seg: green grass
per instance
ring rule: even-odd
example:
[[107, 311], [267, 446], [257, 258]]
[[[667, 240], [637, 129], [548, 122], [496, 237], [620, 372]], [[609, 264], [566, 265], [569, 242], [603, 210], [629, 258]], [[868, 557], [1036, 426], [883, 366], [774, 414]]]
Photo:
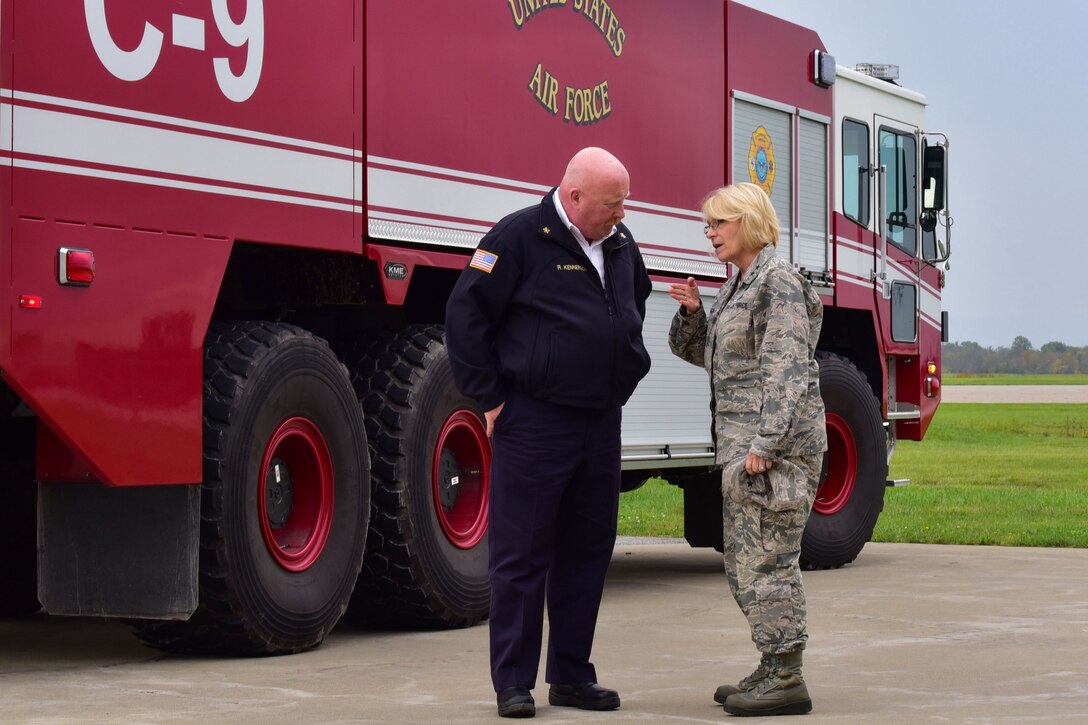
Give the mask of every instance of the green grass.
[[625, 536], [683, 537], [683, 490], [654, 477], [638, 490], [620, 495], [619, 528], [618, 535]]
[[890, 476], [911, 478], [911, 486], [886, 492], [885, 507], [872, 538], [877, 541], [1088, 547], [1088, 404], [944, 404], [940, 408], [924, 442], [900, 441], [891, 466]]
[[1037, 375], [1017, 374], [984, 374], [962, 373], [945, 373], [942, 377], [942, 383], [949, 385], [1088, 385], [1088, 374], [1041, 374]]
[[[891, 465], [890, 477], [911, 479], [911, 486], [886, 490], [885, 505], [872, 540], [876, 541], [958, 544], [991, 544], [1017, 546], [1051, 546], [1088, 548], [1088, 404], [947, 404], [941, 406], [924, 442], [900, 441]], [[683, 537], [682, 491], [654, 478], [639, 490], [620, 496], [620, 535]]]

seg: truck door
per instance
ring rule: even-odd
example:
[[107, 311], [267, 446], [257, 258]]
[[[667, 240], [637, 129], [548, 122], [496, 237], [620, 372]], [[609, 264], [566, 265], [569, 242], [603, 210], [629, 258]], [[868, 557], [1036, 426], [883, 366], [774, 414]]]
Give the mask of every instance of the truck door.
[[919, 255], [922, 233], [918, 225], [918, 128], [876, 114], [874, 118], [877, 177], [877, 189], [879, 249], [874, 257], [876, 284], [874, 288], [878, 313], [889, 353], [915, 353], [918, 347]]

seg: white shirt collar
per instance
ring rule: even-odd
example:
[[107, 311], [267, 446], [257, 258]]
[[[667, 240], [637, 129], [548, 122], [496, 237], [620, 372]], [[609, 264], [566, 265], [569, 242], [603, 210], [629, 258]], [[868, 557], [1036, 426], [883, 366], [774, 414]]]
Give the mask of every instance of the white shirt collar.
[[553, 194], [553, 199], [554, 205], [565, 227], [569, 229], [579, 243], [590, 246], [606, 239], [614, 234], [617, 226], [613, 226], [605, 236], [599, 239], [590, 241], [586, 239], [580, 230], [570, 221], [560, 200], [558, 187]]

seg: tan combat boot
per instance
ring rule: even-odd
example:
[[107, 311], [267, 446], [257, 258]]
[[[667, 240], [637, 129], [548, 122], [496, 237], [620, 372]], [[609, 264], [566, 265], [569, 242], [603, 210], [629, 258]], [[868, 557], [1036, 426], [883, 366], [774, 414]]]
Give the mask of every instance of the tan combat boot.
[[753, 672], [741, 680], [737, 685], [725, 684], [718, 687], [714, 695], [714, 701], [720, 704], [724, 704], [729, 696], [740, 692], [744, 692], [754, 688], [760, 682], [767, 677], [770, 671], [768, 665], [771, 655], [763, 653], [760, 663]]
[[769, 668], [771, 673], [751, 690], [730, 695], [724, 704], [724, 710], [734, 715], [747, 716], [763, 716], [804, 714], [812, 711], [812, 703], [801, 673], [802, 661], [802, 650], [798, 649], [790, 652], [770, 656]]

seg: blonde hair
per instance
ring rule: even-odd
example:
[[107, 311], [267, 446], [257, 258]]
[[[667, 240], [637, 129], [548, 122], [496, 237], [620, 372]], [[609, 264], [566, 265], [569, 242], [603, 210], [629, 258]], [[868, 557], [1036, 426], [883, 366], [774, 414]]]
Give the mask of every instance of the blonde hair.
[[777, 215], [768, 195], [761, 187], [751, 183], [739, 183], [713, 190], [705, 199], [702, 205], [702, 212], [708, 224], [716, 220], [732, 221], [740, 219], [740, 230], [744, 246], [752, 250], [759, 250], [769, 244], [777, 246], [779, 234], [779, 224]]

